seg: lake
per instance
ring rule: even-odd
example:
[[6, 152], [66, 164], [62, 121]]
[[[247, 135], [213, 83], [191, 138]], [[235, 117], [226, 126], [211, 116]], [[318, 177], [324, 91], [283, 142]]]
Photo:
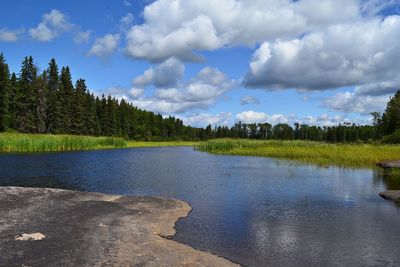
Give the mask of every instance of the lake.
[[189, 147], [167, 147], [163, 148], [140, 148], [113, 150], [55, 153], [21, 154], [0, 154], [0, 185], [51, 187], [113, 194], [136, 195], [153, 195], [179, 199], [189, 202], [194, 209], [188, 217], [178, 221], [175, 240], [193, 247], [219, 255], [246, 266], [400, 266], [400, 208], [393, 203], [382, 199], [377, 194], [388, 189], [400, 189], [400, 180], [390, 179], [382, 171], [369, 169], [346, 169], [334, 167], [321, 167], [265, 158], [213, 155], [196, 151]]

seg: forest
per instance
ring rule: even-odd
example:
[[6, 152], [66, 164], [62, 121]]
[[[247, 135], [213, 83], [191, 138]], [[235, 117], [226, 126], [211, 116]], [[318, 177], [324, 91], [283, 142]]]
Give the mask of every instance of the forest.
[[139, 109], [123, 99], [119, 100], [110, 95], [104, 95], [98, 96], [88, 90], [84, 79], [79, 79], [73, 83], [69, 66], [62, 67], [60, 71], [55, 59], [51, 59], [46, 69], [41, 72], [31, 56], [23, 59], [19, 73], [10, 73], [4, 54], [0, 54], [0, 132], [13, 131], [22, 133], [53, 134], [62, 134], [121, 137], [131, 140], [160, 141], [179, 140], [204, 140], [216, 138], [227, 138], [293, 140], [301, 140], [322, 141], [334, 143], [381, 141], [388, 143], [400, 142], [400, 90], [391, 98], [383, 115], [372, 111], [373, 125], [360, 125], [345, 123], [334, 126], [324, 127], [295, 123], [293, 127], [288, 124], [282, 124], [272, 125], [268, 123], [257, 123], [248, 124], [237, 122], [233, 127], [209, 125], [205, 128], [198, 128], [184, 125], [182, 120], [172, 116], [166, 117], [152, 112]]

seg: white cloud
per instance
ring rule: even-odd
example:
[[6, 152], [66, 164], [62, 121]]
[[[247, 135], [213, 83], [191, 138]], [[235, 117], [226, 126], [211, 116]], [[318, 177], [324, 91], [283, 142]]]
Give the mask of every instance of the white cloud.
[[241, 98], [240, 103], [242, 105], [256, 105], [261, 103], [260, 100], [252, 96], [243, 96], [245, 97]]
[[286, 123], [292, 125], [295, 123], [320, 126], [331, 126], [345, 123], [368, 124], [372, 123], [370, 119], [362, 118], [349, 118], [338, 115], [332, 116], [325, 114], [316, 117], [314, 116], [299, 117], [295, 115], [291, 115], [275, 114], [269, 115], [263, 112], [257, 112], [250, 110], [236, 114], [236, 120], [237, 122], [241, 121], [243, 123], [263, 123], [267, 122], [273, 125], [281, 123]]
[[76, 33], [73, 39], [76, 44], [83, 44], [88, 43], [91, 35], [91, 31], [89, 30], [85, 31], [80, 31]]
[[388, 95], [375, 96], [363, 95], [358, 95], [357, 93], [345, 92], [343, 93], [339, 93], [331, 97], [324, 100], [323, 105], [327, 107], [333, 111], [344, 112], [348, 113], [352, 112], [364, 114], [368, 114], [372, 112], [381, 112], [385, 109], [386, 105], [389, 100], [390, 96]]
[[232, 113], [228, 112], [221, 112], [216, 114], [200, 113], [192, 114], [188, 116], [182, 117], [180, 117], [184, 123], [185, 125], [189, 125], [193, 127], [205, 127], [209, 124], [213, 126], [218, 125], [216, 126], [223, 125], [230, 125], [231, 121]]
[[167, 87], [176, 86], [178, 82], [182, 77], [185, 70], [184, 64], [180, 61], [173, 58], [171, 58], [160, 64], [154, 68], [152, 67], [146, 70], [143, 75], [136, 78], [132, 82], [134, 86], [140, 87], [144, 87], [149, 85], [153, 85], [157, 87]]
[[134, 17], [133, 14], [129, 13], [128, 13], [123, 17], [121, 18], [120, 23], [120, 30], [124, 32], [128, 30], [132, 25], [134, 21]]
[[313, 32], [300, 39], [295, 39], [287, 41], [279, 40], [264, 43], [255, 51], [245, 83], [249, 86], [270, 89], [279, 89], [294, 88], [306, 90], [323, 90], [346, 86], [361, 86], [367, 84], [391, 81], [400, 71], [400, 45], [398, 41], [400, 29], [400, 16], [390, 16], [382, 20], [378, 18], [365, 21], [356, 22], [352, 24], [342, 24], [329, 27], [323, 31]]
[[24, 29], [12, 30], [6, 29], [8, 28], [0, 28], [0, 42], [15, 42], [19, 40], [19, 35], [23, 33], [24, 31]]
[[199, 72], [190, 82], [180, 82], [177, 87], [172, 87], [157, 89], [152, 97], [145, 97], [132, 100], [131, 102], [135, 105], [143, 109], [166, 114], [176, 113], [180, 113], [195, 109], [202, 109], [207, 108], [212, 105], [229, 90], [235, 86], [236, 82], [228, 79], [225, 74], [214, 68], [206, 67]]
[[119, 34], [108, 34], [100, 38], [96, 38], [96, 39], [92, 47], [88, 53], [88, 55], [92, 56], [96, 56], [100, 58], [105, 58], [111, 55], [118, 47], [119, 40], [120, 38]]
[[263, 112], [257, 112], [250, 110], [248, 111], [244, 111], [236, 115], [236, 119], [237, 121], [241, 121], [243, 123], [263, 123], [267, 122], [271, 124], [285, 123], [289, 122], [288, 118], [284, 115], [280, 114], [277, 114], [269, 115]]
[[195, 53], [200, 50], [211, 50], [238, 45], [245, 45], [252, 46], [258, 43], [273, 40], [277, 38], [291, 38], [299, 36], [305, 33], [331, 25], [355, 21], [362, 18], [361, 10], [370, 0], [365, 1], [353, 0], [304, 0], [300, 1], [284, 0], [207, 0], [203, 1], [193, 0], [158, 0], [146, 6], [143, 13], [144, 23], [133, 27], [127, 35], [127, 53], [133, 57], [156, 61], [162, 61], [170, 57], [175, 57], [185, 60], [195, 60], [199, 58]]
[[64, 14], [58, 10], [54, 9], [49, 13], [44, 14], [41, 21], [36, 28], [29, 29], [29, 33], [32, 38], [41, 41], [51, 41], [62, 33], [70, 30], [74, 27], [68, 20], [65, 14]]

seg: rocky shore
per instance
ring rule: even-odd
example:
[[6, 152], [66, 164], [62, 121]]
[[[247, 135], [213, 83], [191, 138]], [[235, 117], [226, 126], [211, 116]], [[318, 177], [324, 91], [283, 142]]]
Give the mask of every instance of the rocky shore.
[[174, 224], [178, 219], [187, 216], [191, 208], [186, 202], [153, 197], [116, 196], [94, 193], [88, 193], [54, 189], [10, 187], [0, 187], [0, 266], [236, 266], [229, 261], [206, 252], [199, 251], [183, 244], [178, 243], [168, 238], [175, 234]]

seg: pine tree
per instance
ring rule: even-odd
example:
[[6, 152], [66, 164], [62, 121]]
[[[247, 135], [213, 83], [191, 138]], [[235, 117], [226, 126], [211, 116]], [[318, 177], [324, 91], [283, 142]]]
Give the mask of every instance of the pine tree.
[[70, 67], [63, 67], [61, 71], [60, 80], [60, 91], [59, 98], [61, 102], [62, 114], [62, 129], [63, 133], [71, 133], [72, 112], [72, 101], [74, 90], [72, 82], [71, 74], [69, 68]]
[[382, 121], [384, 132], [387, 135], [394, 133], [395, 131], [400, 129], [400, 90], [398, 90], [395, 95], [391, 98], [387, 105], [387, 107], [382, 117]]
[[56, 63], [55, 59], [51, 59], [51, 60], [48, 66], [47, 73], [47, 79], [48, 77], [47, 86], [47, 102], [48, 106], [47, 113], [47, 132], [56, 134], [63, 132], [62, 128], [63, 120], [63, 113], [60, 99], [61, 93], [59, 89], [60, 84], [59, 80], [59, 76], [58, 67]]
[[1, 132], [5, 131], [8, 127], [9, 113], [9, 107], [10, 87], [10, 77], [8, 65], [7, 65], [4, 57], [2, 53], [0, 55], [0, 132]]
[[34, 84], [37, 78], [37, 70], [35, 65], [34, 65], [32, 57], [26, 57], [22, 63], [22, 65], [19, 80], [19, 89], [16, 96], [16, 102], [17, 102], [15, 114], [15, 126], [17, 131], [28, 133], [32, 133], [36, 132], [35, 117], [34, 118], [35, 103]]
[[71, 121], [71, 133], [76, 134], [87, 134], [87, 129], [85, 129], [85, 100], [86, 92], [87, 88], [86, 87], [85, 80], [81, 79], [79, 79], [76, 83], [76, 88], [74, 92], [73, 97], [71, 104], [71, 110], [72, 114]]
[[35, 110], [35, 119], [36, 129], [38, 133], [45, 133], [46, 131], [46, 125], [47, 109], [46, 94], [47, 96], [46, 90], [47, 92], [47, 74], [48, 73], [44, 72], [41, 76], [37, 78], [34, 85], [35, 101], [36, 99]]
[[15, 73], [12, 73], [10, 81], [9, 100], [9, 120], [8, 127], [14, 129], [15, 127], [16, 113], [17, 107], [18, 104], [16, 100], [16, 96], [18, 95], [19, 85], [17, 77]]

